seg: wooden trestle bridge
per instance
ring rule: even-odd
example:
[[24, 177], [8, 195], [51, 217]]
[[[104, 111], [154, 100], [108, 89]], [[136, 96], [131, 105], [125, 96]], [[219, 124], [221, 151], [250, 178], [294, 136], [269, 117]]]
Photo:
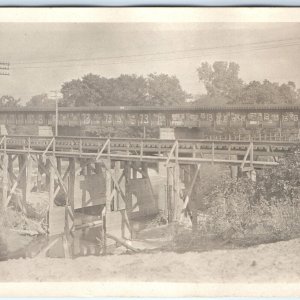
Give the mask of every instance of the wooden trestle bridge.
[[[49, 198], [47, 229], [49, 237], [48, 243], [41, 253], [46, 253], [57, 241], [62, 241], [65, 256], [72, 256], [76, 234], [88, 228], [97, 228], [99, 234], [98, 239], [101, 246], [101, 253], [105, 252], [108, 244], [107, 239], [112, 239], [135, 251], [127, 242], [131, 238], [132, 232], [130, 214], [134, 206], [131, 197], [128, 193], [128, 183], [138, 177], [151, 183], [148, 173], [148, 168], [163, 167], [165, 174], [165, 199], [168, 222], [174, 222], [181, 221], [186, 215], [191, 217], [190, 200], [197, 177], [200, 171], [200, 165], [204, 163], [215, 164], [226, 164], [230, 166], [238, 166], [242, 171], [251, 172], [258, 168], [277, 166], [277, 158], [297, 145], [297, 141], [285, 141], [201, 140], [177, 140], [143, 139], [77, 137], [8, 136], [1, 136], [0, 141], [2, 188], [2, 208], [4, 212], [13, 200], [17, 189], [21, 191], [21, 196], [16, 201], [20, 209], [27, 215], [27, 203], [32, 193], [46, 191]], [[98, 215], [92, 221], [80, 222], [75, 219], [77, 208], [75, 202], [77, 194], [76, 179], [79, 175], [94, 179], [94, 186], [89, 190], [104, 194], [102, 200], [98, 201], [95, 207]], [[57, 204], [56, 198], [58, 194], [63, 194], [65, 201]], [[182, 192], [180, 182], [184, 182], [184, 192]], [[58, 214], [63, 220], [62, 224]]]

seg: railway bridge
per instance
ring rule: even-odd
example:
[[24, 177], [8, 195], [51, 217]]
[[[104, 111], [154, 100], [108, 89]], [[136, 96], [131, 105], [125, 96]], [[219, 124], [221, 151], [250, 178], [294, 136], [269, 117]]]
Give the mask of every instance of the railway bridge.
[[73, 132], [73, 135], [81, 135], [85, 132], [98, 130], [104, 127], [112, 127], [117, 128], [130, 127], [135, 128], [142, 127], [146, 130], [150, 128], [168, 128], [173, 130], [176, 139], [190, 138], [193, 139], [206, 138], [208, 134], [222, 133], [223, 134], [232, 134], [247, 133], [251, 135], [262, 136], [272, 134], [276, 134], [287, 137], [293, 134], [298, 134], [300, 126], [300, 105], [261, 105], [249, 106], [245, 105], [241, 106], [232, 105], [224, 106], [209, 106], [183, 105], [182, 106], [166, 107], [136, 106], [88, 107], [59, 107], [58, 112], [53, 108], [26, 107], [14, 108], [1, 108], [0, 113], [0, 124], [11, 128], [10, 135], [15, 127], [21, 130], [35, 126], [48, 126], [53, 127], [57, 125], [59, 130], [59, 135], [68, 135], [68, 132]]
[[[184, 106], [167, 108], [147, 107], [120, 107], [60, 108], [56, 113], [55, 109], [41, 108], [5, 108], [0, 110], [0, 157], [2, 198], [0, 207], [5, 213], [10, 205], [17, 206], [25, 216], [30, 214], [30, 201], [46, 196], [47, 208], [47, 217], [44, 223], [48, 238], [45, 245], [39, 250], [39, 255], [50, 254], [58, 247], [65, 257], [83, 254], [79, 241], [83, 238], [96, 238], [99, 243], [99, 253], [105, 253], [113, 243], [121, 244], [131, 250], [136, 251], [129, 242], [134, 236], [133, 222], [136, 217], [142, 217], [160, 212], [165, 222], [174, 223], [189, 220], [194, 223], [192, 203], [196, 198], [194, 187], [201, 172], [201, 164], [222, 164], [230, 167], [232, 175], [246, 173], [250, 178], [255, 179], [255, 170], [277, 166], [279, 158], [299, 145], [300, 106], [240, 106], [215, 107]], [[159, 128], [160, 138], [121, 138], [76, 136], [69, 136], [70, 128], [77, 129], [73, 133], [81, 134], [85, 131], [100, 129], [107, 126], [120, 127]], [[39, 127], [48, 129], [47, 136], [39, 135], [13, 135], [17, 128], [28, 132]], [[154, 168], [159, 175], [159, 182], [149, 175]], [[56, 125], [60, 129], [57, 136], [53, 136], [53, 129]], [[5, 126], [9, 132], [2, 132]]]
[[[48, 205], [46, 226], [49, 239], [46, 246], [41, 250], [40, 255], [52, 251], [54, 243], [60, 246], [65, 256], [80, 255], [79, 237], [94, 232], [99, 242], [99, 250], [102, 254], [108, 249], [111, 240], [136, 251], [128, 242], [133, 236], [132, 221], [135, 216], [144, 216], [161, 211], [167, 222], [180, 222], [186, 219], [194, 219], [190, 205], [193, 198], [193, 190], [201, 171], [201, 164], [224, 164], [251, 175], [257, 168], [276, 167], [278, 158], [298, 145], [298, 141], [274, 140], [241, 140], [199, 139], [195, 140], [143, 139], [84, 137], [16, 136], [5, 135], [0, 138], [2, 189], [2, 210], [6, 211], [10, 205], [16, 205], [25, 215], [29, 214], [28, 203], [32, 199], [46, 194]], [[159, 182], [160, 188], [158, 194], [154, 191], [152, 179], [149, 175], [149, 169], [155, 169], [163, 180]]]

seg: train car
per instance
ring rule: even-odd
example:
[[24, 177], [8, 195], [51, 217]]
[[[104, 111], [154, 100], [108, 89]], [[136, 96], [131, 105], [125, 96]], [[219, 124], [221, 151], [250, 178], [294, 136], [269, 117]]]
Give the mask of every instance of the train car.
[[220, 130], [221, 129], [227, 128], [230, 124], [230, 113], [228, 112], [217, 112], [216, 115], [215, 121], [215, 125], [216, 129]]
[[[117, 126], [115, 127], [128, 126], [163, 127], [174, 127], [197, 128], [205, 130], [229, 131], [244, 130], [254, 131], [284, 129], [296, 129], [300, 127], [299, 117], [300, 111], [300, 106], [284, 105], [230, 106], [183, 106], [173, 107], [106, 107], [59, 107], [58, 112], [58, 122], [59, 126], [97, 126]], [[56, 117], [55, 108], [41, 108], [20, 107], [16, 108], [1, 108], [0, 113], [0, 124], [25, 126], [28, 125], [45, 125], [54, 126], [56, 122]]]
[[199, 127], [202, 128], [209, 128], [209, 127], [213, 128], [214, 122], [213, 113], [201, 112], [199, 116]]
[[186, 113], [185, 116], [185, 121], [184, 123], [185, 127], [192, 128], [198, 127], [199, 125], [199, 114], [195, 113]]
[[262, 123], [263, 117], [263, 113], [259, 112], [252, 112], [248, 113], [246, 121], [246, 129], [256, 129], [260, 128]]
[[286, 112], [282, 113], [282, 117], [281, 124], [282, 128], [293, 128], [298, 127], [299, 114], [295, 112], [289, 111], [291, 112]]
[[175, 113], [177, 114], [171, 114], [170, 127], [185, 127], [185, 114], [179, 113]]
[[262, 128], [271, 129], [272, 127], [272, 129], [276, 128], [280, 126], [280, 117], [278, 113], [268, 113], [264, 112], [263, 115]]
[[241, 113], [237, 112], [238, 113], [233, 112], [231, 113], [230, 114], [230, 128], [240, 128], [244, 127], [246, 123], [247, 115], [245, 113]]

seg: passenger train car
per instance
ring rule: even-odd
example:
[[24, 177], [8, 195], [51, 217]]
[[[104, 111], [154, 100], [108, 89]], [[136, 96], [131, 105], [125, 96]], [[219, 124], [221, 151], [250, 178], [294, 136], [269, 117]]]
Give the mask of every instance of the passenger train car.
[[[58, 118], [58, 126], [65, 126], [129, 126], [168, 127], [203, 128], [219, 129], [234, 128], [258, 129], [263, 128], [267, 129], [272, 128], [300, 128], [299, 116], [300, 114], [300, 106], [282, 105], [280, 106], [271, 105], [267, 106], [227, 106], [223, 107], [213, 106], [187, 106], [165, 107], [78, 107], [59, 107]], [[0, 113], [0, 124], [12, 125], [47, 125], [54, 126], [56, 117], [55, 109], [33, 108], [24, 107], [20, 108], [1, 108]]]

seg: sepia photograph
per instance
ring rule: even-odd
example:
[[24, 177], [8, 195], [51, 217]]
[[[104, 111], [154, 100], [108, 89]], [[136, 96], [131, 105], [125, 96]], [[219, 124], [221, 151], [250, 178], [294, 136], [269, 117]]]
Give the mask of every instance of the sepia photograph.
[[[12, 8], [0, 9], [0, 296], [47, 296], [56, 295], [80, 296], [90, 287], [85, 296], [170, 296], [299, 295], [300, 267], [300, 8], [165, 8]], [[261, 285], [272, 286], [260, 292]]]

